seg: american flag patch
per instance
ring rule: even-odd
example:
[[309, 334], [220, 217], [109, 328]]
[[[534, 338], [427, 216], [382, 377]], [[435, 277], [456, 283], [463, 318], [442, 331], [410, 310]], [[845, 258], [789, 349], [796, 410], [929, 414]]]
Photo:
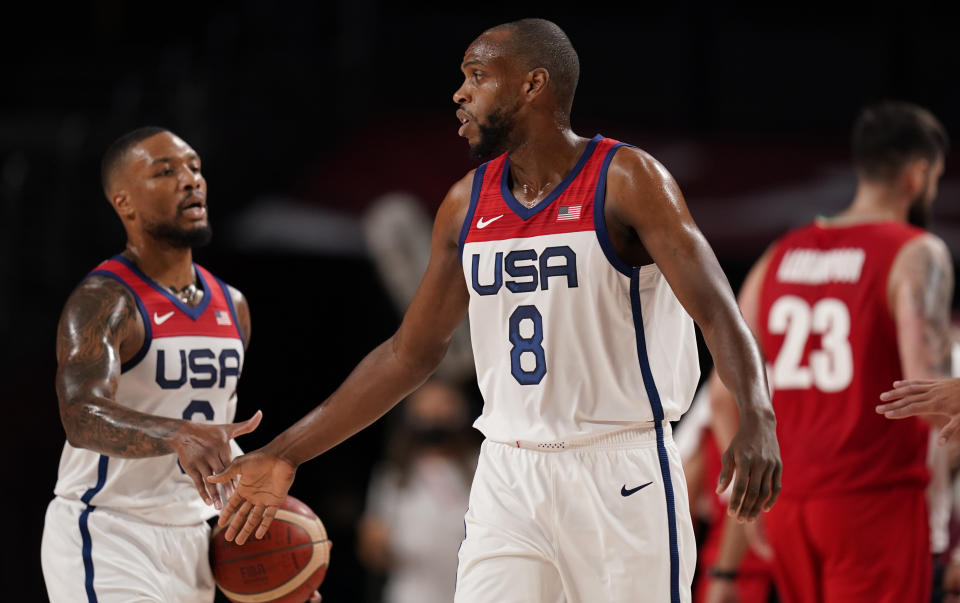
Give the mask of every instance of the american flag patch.
[[218, 325], [231, 326], [232, 324], [229, 313], [223, 311], [217, 310], [215, 313], [216, 322]]
[[579, 220], [581, 213], [581, 205], [574, 206], [560, 206], [558, 210], [557, 221], [562, 221]]

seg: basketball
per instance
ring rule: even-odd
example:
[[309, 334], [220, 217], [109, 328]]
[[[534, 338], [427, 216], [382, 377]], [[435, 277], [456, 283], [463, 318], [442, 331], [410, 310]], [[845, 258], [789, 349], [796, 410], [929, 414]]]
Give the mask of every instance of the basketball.
[[289, 495], [278, 511], [269, 529], [262, 539], [250, 538], [242, 547], [224, 539], [225, 528], [217, 527], [211, 535], [210, 562], [216, 583], [225, 596], [234, 603], [304, 603], [323, 581], [329, 561], [329, 541], [323, 523], [307, 505]]

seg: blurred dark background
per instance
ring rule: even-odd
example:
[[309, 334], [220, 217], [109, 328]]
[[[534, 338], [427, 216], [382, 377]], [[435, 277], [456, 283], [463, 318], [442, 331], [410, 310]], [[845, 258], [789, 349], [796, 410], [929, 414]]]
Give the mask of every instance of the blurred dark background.
[[[58, 7], [39, 3], [5, 8], [0, 23], [0, 313], [0, 401], [5, 411], [5, 546], [2, 565], [6, 593], [23, 593], [19, 601], [45, 600], [39, 563], [40, 534], [64, 438], [53, 387], [55, 329], [60, 309], [73, 286], [97, 263], [123, 249], [122, 229], [99, 189], [99, 158], [112, 139], [140, 125], [162, 125], [178, 133], [203, 156], [215, 240], [196, 259], [245, 293], [252, 307], [253, 335], [240, 387], [239, 419], [264, 409], [260, 430], [239, 441], [247, 450], [262, 444], [332, 392], [365, 353], [392, 333], [400, 317], [367, 251], [361, 232], [365, 213], [383, 194], [409, 193], [431, 216], [448, 187], [474, 166], [457, 134], [452, 93], [460, 84], [459, 64], [466, 46], [485, 28], [520, 17], [544, 16], [563, 26], [580, 54], [582, 73], [573, 115], [574, 129], [583, 136], [602, 132], [651, 151], [673, 173], [736, 290], [754, 259], [785, 229], [844, 207], [855, 188], [846, 146], [850, 124], [862, 104], [885, 98], [911, 100], [930, 108], [960, 141], [960, 53], [952, 20], [923, 1], [840, 14], [834, 5], [805, 3], [775, 12], [730, 3], [604, 3], [571, 11], [503, 1], [429, 8], [423, 5], [365, 0], [332, 2], [136, 4], [107, 0]], [[384, 429], [379, 423], [301, 469], [291, 493], [311, 505], [324, 520], [335, 543], [323, 598], [330, 603], [364, 601], [368, 576], [354, 559], [355, 530], [372, 464], [382, 455]], [[949, 157], [932, 229], [960, 254], [960, 171]], [[463, 383], [479, 411], [475, 384]], [[701, 347], [704, 375], [711, 359]]]

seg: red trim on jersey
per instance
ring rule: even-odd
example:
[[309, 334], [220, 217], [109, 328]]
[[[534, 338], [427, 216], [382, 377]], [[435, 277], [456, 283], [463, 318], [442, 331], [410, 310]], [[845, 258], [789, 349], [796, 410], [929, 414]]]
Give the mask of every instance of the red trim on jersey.
[[[234, 318], [218, 280], [209, 271], [196, 264], [206, 286], [203, 294], [210, 299], [207, 306], [195, 320], [185, 313], [179, 306], [157, 290], [160, 285], [146, 280], [121, 261], [109, 258], [94, 269], [109, 272], [115, 275], [131, 289], [143, 305], [146, 312], [145, 320], [149, 320], [153, 338], [185, 336], [198, 336], [240, 338], [238, 325], [234, 325]], [[229, 318], [229, 324], [224, 324], [224, 317]]]
[[[783, 491], [784, 496], [819, 496], [906, 485], [923, 487], [927, 480], [926, 453], [929, 427], [917, 418], [892, 421], [874, 412], [881, 393], [902, 377], [896, 325], [888, 310], [888, 274], [901, 247], [925, 231], [900, 223], [886, 222], [837, 227], [813, 224], [788, 233], [775, 246], [760, 290], [758, 316], [761, 344], [770, 365], [774, 367], [790, 336], [797, 347], [798, 359], [787, 353], [781, 361], [780, 372], [772, 370], [773, 402], [784, 470]], [[840, 256], [861, 250], [863, 259], [858, 279], [851, 283]], [[785, 280], [778, 275], [787, 252], [803, 250], [791, 256], [791, 264], [784, 268]], [[776, 312], [781, 324], [771, 333], [772, 308], [783, 299]], [[835, 379], [842, 373], [846, 374], [850, 383]], [[844, 276], [827, 278], [836, 269]], [[799, 387], [805, 375], [810, 386]]]
[[[507, 155], [503, 154], [487, 164], [476, 208], [464, 243], [491, 241], [594, 230], [593, 212], [595, 191], [603, 162], [608, 150], [619, 141], [602, 137], [595, 146], [578, 174], [550, 204], [525, 221], [505, 201], [501, 192], [501, 183]], [[558, 219], [558, 212], [562, 206], [579, 207], [579, 219]]]

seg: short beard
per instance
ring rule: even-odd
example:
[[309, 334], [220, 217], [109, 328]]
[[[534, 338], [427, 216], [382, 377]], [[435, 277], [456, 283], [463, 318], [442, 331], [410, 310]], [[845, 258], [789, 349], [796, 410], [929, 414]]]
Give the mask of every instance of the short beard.
[[932, 208], [921, 200], [911, 204], [908, 210], [907, 222], [912, 225], [920, 228], [927, 229], [931, 221]]
[[470, 155], [472, 159], [482, 160], [505, 151], [507, 147], [516, 122], [515, 117], [516, 109], [505, 114], [502, 108], [497, 108], [488, 116], [487, 123], [483, 124], [478, 121], [477, 126], [480, 132], [480, 138], [478, 144], [470, 146]]
[[172, 224], [166, 223], [164, 224], [153, 224], [146, 226], [145, 231], [154, 238], [158, 240], [166, 243], [172, 247], [181, 249], [188, 248], [197, 248], [205, 246], [211, 241], [212, 235], [212, 230], [209, 225], [188, 229], [179, 228]]
[[908, 223], [919, 228], [928, 229], [929, 225], [932, 220], [933, 204], [933, 197], [929, 190], [925, 189], [913, 200], [908, 209], [907, 219]]

